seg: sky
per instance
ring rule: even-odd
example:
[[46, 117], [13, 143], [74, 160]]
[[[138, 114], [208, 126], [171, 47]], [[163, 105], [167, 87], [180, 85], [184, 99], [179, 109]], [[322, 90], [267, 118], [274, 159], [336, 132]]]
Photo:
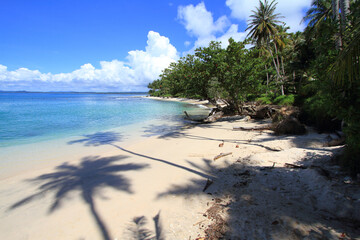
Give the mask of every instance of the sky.
[[[193, 52], [197, 47], [207, 46], [211, 40], [221, 41], [223, 48], [227, 46], [228, 38], [232, 37], [237, 41], [245, 40], [247, 24], [251, 11], [260, 4], [258, 0], [207, 0], [199, 1], [177, 0], [133, 0], [129, 1], [121, 0], [2, 0], [0, 10], [0, 91], [62, 91], [95, 92], [114, 92], [147, 91], [147, 84], [158, 78], [164, 68], [181, 57]], [[299, 23], [313, 0], [278, 0], [277, 12], [284, 16], [283, 20], [290, 28], [290, 32], [302, 31], [306, 25]]]

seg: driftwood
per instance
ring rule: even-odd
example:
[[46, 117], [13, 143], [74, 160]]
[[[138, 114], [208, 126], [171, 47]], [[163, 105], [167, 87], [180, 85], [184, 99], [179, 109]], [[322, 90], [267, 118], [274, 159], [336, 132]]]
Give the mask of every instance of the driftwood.
[[305, 169], [308, 167], [293, 164], [289, 163], [285, 163], [284, 166], [284, 167], [291, 168], [301, 169]]
[[217, 111], [213, 109], [207, 117], [203, 119], [195, 119], [190, 116], [185, 110], [184, 113], [186, 117], [185, 118], [189, 120], [201, 123], [211, 123], [216, 121], [222, 117], [224, 113], [222, 111], [216, 112]]
[[272, 130], [272, 126], [270, 125], [266, 125], [264, 126], [247, 127], [233, 127], [233, 131], [257, 131], [268, 130]]
[[302, 169], [306, 169], [310, 168], [311, 169], [315, 169], [318, 173], [319, 174], [325, 177], [329, 180], [333, 179], [332, 178], [331, 175], [329, 171], [320, 166], [314, 165], [308, 166], [310, 167], [305, 166], [297, 165], [289, 163], [285, 163], [284, 166], [285, 167], [289, 168]]
[[218, 155], [214, 157], [214, 161], [222, 157], [227, 156], [232, 154], [232, 152], [228, 152], [230, 153], [221, 153]]
[[343, 145], [345, 144], [345, 140], [346, 140], [345, 136], [341, 136], [341, 137], [337, 139], [333, 139], [330, 141], [325, 143], [324, 145], [325, 147], [329, 147]]

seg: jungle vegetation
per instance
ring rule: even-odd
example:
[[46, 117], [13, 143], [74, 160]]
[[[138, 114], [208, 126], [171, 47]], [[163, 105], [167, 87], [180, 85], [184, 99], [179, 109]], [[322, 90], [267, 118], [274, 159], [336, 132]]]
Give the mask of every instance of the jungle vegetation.
[[360, 172], [360, 39], [360, 1], [354, 0], [314, 0], [311, 7], [307, 12], [303, 20], [308, 25], [303, 32], [290, 33], [281, 15], [276, 13], [276, 1], [260, 0], [257, 8], [253, 11], [248, 24], [249, 33], [246, 40], [237, 42], [230, 38], [226, 48], [222, 48], [220, 42], [210, 42], [209, 46], [196, 49], [194, 53], [181, 58], [163, 71], [159, 78], [148, 85], [150, 96], [206, 99], [214, 103], [217, 99], [224, 99], [234, 111], [241, 114], [242, 107], [246, 102], [253, 101], [264, 104], [295, 105], [302, 109], [302, 119], [305, 123], [315, 125], [319, 131], [326, 131], [334, 128], [339, 122], [343, 122], [343, 130], [346, 135], [346, 149], [340, 162], [354, 174]]

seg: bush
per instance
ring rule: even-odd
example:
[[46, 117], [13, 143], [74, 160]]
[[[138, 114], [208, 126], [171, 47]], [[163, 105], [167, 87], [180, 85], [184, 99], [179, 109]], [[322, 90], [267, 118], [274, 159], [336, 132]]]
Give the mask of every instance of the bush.
[[272, 96], [267, 94], [262, 94], [261, 97], [255, 99], [255, 101], [261, 104], [272, 104]]
[[289, 106], [293, 105], [295, 101], [295, 97], [292, 93], [291, 95], [284, 95], [276, 97], [273, 102], [278, 105], [282, 105]]
[[331, 103], [331, 99], [328, 95], [324, 94], [318, 94], [313, 96], [306, 99], [302, 107], [302, 112], [299, 119], [303, 122], [308, 125], [314, 125], [319, 132], [329, 132], [340, 129], [340, 120], [334, 120], [336, 116], [334, 112], [330, 110]]

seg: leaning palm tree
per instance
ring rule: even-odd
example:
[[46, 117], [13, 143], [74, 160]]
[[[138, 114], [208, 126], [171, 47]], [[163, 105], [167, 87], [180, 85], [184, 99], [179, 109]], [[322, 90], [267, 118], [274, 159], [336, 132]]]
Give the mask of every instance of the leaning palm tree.
[[[269, 51], [272, 57], [275, 69], [277, 73], [277, 78], [281, 83], [283, 79], [281, 75], [279, 62], [276, 59], [270, 45], [271, 40], [274, 39], [278, 32], [278, 28], [279, 24], [283, 24], [284, 23], [278, 19], [282, 17], [281, 15], [275, 12], [277, 3], [274, 0], [269, 3], [267, 0], [263, 1], [265, 2], [259, 1], [259, 7], [256, 7], [256, 11], [251, 11], [254, 13], [250, 16], [250, 20], [248, 24], [248, 28], [245, 30], [250, 30], [247, 37], [250, 37], [257, 46], [258, 47], [265, 46]], [[284, 95], [283, 84], [281, 84], [281, 89], [282, 95]], [[274, 46], [276, 50], [276, 45], [274, 42]]]
[[351, 32], [351, 37], [346, 47], [340, 52], [339, 56], [336, 61], [333, 65], [331, 71], [332, 69], [332, 76], [336, 84], [342, 85], [346, 83], [351, 83], [355, 81], [360, 81], [360, 21], [358, 21], [353, 28]]
[[307, 22], [308, 20], [308, 28], [309, 26], [311, 31], [320, 29], [319, 28], [320, 24], [332, 18], [332, 4], [331, 0], [314, 0], [310, 9], [306, 12], [305, 16], [302, 20], [302, 22]]
[[335, 40], [336, 40], [335, 44], [337, 49], [341, 49], [343, 45], [343, 35], [346, 29], [347, 25], [347, 17], [350, 12], [350, 4], [349, 0], [313, 0], [311, 8], [307, 11], [305, 16], [302, 21], [303, 22], [308, 21], [308, 28], [309, 26], [312, 33], [315, 29], [317, 31], [320, 27], [320, 25], [326, 21], [332, 21], [335, 27], [337, 28], [335, 36]]

